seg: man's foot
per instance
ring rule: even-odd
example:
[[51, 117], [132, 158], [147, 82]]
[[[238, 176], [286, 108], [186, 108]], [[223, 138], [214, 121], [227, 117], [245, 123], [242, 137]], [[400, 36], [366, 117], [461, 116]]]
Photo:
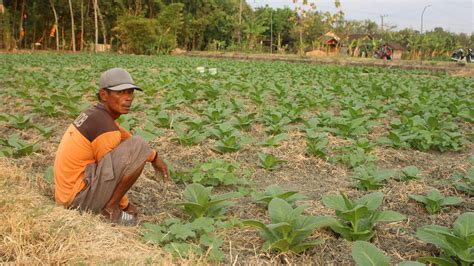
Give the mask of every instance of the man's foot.
[[131, 214], [121, 210], [118, 208], [114, 211], [109, 210], [105, 208], [104, 208], [101, 213], [104, 218], [109, 222], [120, 225], [127, 226], [134, 226], [138, 224], [138, 220], [135, 216]]

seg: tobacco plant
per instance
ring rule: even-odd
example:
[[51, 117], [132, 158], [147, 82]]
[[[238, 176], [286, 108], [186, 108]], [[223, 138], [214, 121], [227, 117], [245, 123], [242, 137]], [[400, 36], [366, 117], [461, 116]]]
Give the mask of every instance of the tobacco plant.
[[286, 133], [282, 133], [280, 134], [279, 134], [271, 136], [267, 139], [259, 143], [258, 144], [262, 146], [271, 147], [279, 146], [281, 142], [287, 138], [287, 134]]
[[468, 212], [459, 216], [454, 223], [452, 229], [436, 225], [427, 225], [422, 227], [417, 230], [416, 235], [422, 241], [433, 244], [442, 250], [441, 256], [437, 257], [423, 257], [418, 260], [425, 263], [431, 263], [443, 266], [454, 265], [459, 265], [464, 266], [473, 265], [474, 261], [474, 212]]
[[397, 180], [401, 181], [420, 180], [421, 178], [419, 175], [419, 169], [415, 166], [409, 166], [402, 168], [396, 177]]
[[385, 183], [387, 178], [394, 176], [394, 172], [390, 170], [386, 170], [380, 169], [373, 165], [369, 165], [365, 167], [359, 167], [355, 169], [356, 173], [352, 178], [358, 181], [356, 187], [361, 190], [375, 190], [382, 187]]
[[306, 136], [307, 140], [307, 146], [306, 153], [312, 156], [316, 156], [321, 158], [326, 159], [328, 155], [328, 151], [327, 146], [329, 142], [327, 136], [323, 133], [321, 133], [315, 132], [311, 130], [307, 130]]
[[305, 199], [306, 197], [296, 191], [284, 191], [280, 186], [276, 185], [271, 185], [266, 188], [264, 192], [255, 192], [251, 193], [252, 198], [257, 202], [263, 204], [267, 207], [271, 200], [275, 198], [279, 198], [284, 200], [290, 204], [292, 204], [296, 201]]
[[270, 170], [274, 170], [280, 167], [280, 164], [287, 161], [278, 159], [278, 158], [271, 154], [265, 153], [257, 153], [257, 155], [259, 159], [259, 166], [265, 169]]
[[8, 137], [8, 139], [0, 139], [0, 157], [4, 156], [7, 157], [17, 157], [26, 156], [31, 154], [39, 150], [39, 144], [35, 143], [29, 143], [25, 140], [21, 138], [18, 134], [13, 134]]
[[226, 209], [225, 208], [235, 204], [231, 201], [228, 200], [232, 198], [236, 198], [240, 196], [240, 194], [236, 192], [230, 192], [218, 195], [211, 195], [212, 187], [205, 187], [202, 185], [197, 183], [193, 183], [186, 186], [184, 193], [184, 199], [187, 201], [176, 203], [176, 206], [180, 207], [188, 214], [194, 219], [201, 217], [214, 217], [219, 216], [225, 213]]
[[330, 225], [331, 229], [340, 235], [345, 239], [351, 241], [360, 240], [369, 241], [375, 234], [374, 228], [377, 223], [384, 222], [391, 222], [400, 221], [407, 218], [403, 215], [394, 211], [380, 211], [378, 209], [382, 203], [384, 195], [380, 192], [374, 192], [366, 195], [358, 199], [354, 200], [349, 199], [345, 194], [341, 192], [341, 195], [331, 195], [323, 196], [322, 201], [327, 208], [334, 209], [336, 214], [337, 218], [333, 218], [333, 221]]
[[474, 156], [470, 156], [470, 162], [472, 166], [467, 170], [467, 173], [456, 172], [454, 173], [452, 178], [454, 182], [455, 187], [471, 196], [474, 196]]
[[421, 203], [423, 203], [428, 213], [433, 214], [438, 213], [444, 208], [448, 206], [457, 205], [463, 202], [462, 198], [453, 196], [449, 197], [445, 197], [441, 194], [439, 190], [433, 188], [424, 195], [409, 195], [410, 198]]
[[260, 229], [260, 232], [265, 241], [262, 248], [267, 251], [272, 250], [279, 252], [286, 252], [290, 251], [296, 253], [300, 253], [309, 248], [322, 243], [323, 241], [319, 240], [315, 240], [308, 242], [304, 242], [316, 228], [327, 226], [329, 220], [323, 217], [306, 216], [302, 214], [306, 206], [300, 206], [294, 209], [285, 200], [278, 198], [273, 198], [268, 205], [268, 211], [270, 218], [270, 224], [264, 224], [263, 222], [256, 220], [247, 220], [243, 221], [244, 225], [256, 227]]

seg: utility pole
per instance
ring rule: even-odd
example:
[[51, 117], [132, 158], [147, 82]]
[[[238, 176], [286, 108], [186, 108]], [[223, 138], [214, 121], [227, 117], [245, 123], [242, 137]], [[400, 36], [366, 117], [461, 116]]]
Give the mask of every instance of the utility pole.
[[428, 5], [426, 6], [425, 6], [422, 12], [421, 17], [421, 23], [420, 34], [424, 33], [423, 32], [423, 16], [426, 9], [432, 5]]
[[239, 26], [238, 37], [238, 41], [239, 45], [241, 44], [242, 30], [242, 3], [243, 5], [242, 0], [240, 0], [240, 4], [239, 19]]
[[383, 21], [384, 17], [385, 17], [389, 16], [386, 14], [382, 14], [384, 15], [380, 15], [381, 21], [381, 32], [383, 33], [384, 30], [383, 25], [384, 25]]
[[270, 24], [271, 28], [270, 26], [271, 36], [270, 36], [271, 38], [270, 46], [271, 50], [271, 53], [273, 53], [273, 22], [272, 17], [273, 9], [271, 9], [271, 24], [270, 22], [271, 26]]

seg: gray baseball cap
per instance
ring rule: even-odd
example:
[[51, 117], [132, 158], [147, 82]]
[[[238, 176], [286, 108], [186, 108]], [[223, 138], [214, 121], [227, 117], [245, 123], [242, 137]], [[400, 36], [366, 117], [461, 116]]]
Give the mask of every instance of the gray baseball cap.
[[99, 87], [100, 89], [104, 88], [115, 91], [119, 91], [129, 89], [136, 89], [141, 91], [143, 90], [135, 85], [131, 76], [127, 71], [121, 68], [113, 68], [104, 72], [101, 76], [99, 82]]

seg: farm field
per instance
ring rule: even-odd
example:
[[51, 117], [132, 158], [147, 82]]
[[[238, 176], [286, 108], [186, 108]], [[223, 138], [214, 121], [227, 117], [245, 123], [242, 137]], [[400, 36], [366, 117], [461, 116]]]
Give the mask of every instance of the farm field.
[[[452, 228], [463, 220], [472, 229], [473, 219], [459, 219], [462, 214], [474, 212], [474, 174], [474, 77], [454, 77], [444, 73], [364, 67], [323, 66], [277, 62], [258, 62], [159, 56], [64, 54], [1, 54], [0, 83], [0, 191], [5, 198], [0, 199], [1, 236], [0, 261], [57, 263], [98, 262], [118, 263], [171, 261], [249, 264], [289, 263], [306, 264], [355, 264], [351, 254], [352, 240], [368, 240], [395, 263], [446, 254], [440, 248], [417, 237], [424, 225], [437, 225]], [[141, 225], [133, 228], [112, 227], [91, 216], [54, 207], [51, 167], [58, 144], [66, 128], [79, 113], [96, 102], [97, 83], [101, 73], [112, 66], [126, 68], [144, 92], [136, 92], [132, 112], [119, 120], [122, 126], [147, 139], [171, 167], [175, 184], [165, 184], [155, 178], [150, 165], [129, 193], [130, 200], [141, 210]], [[433, 188], [448, 198], [443, 206], [424, 206], [420, 195], [438, 195]], [[297, 233], [301, 239], [269, 237], [284, 234], [286, 229]], [[346, 202], [362, 197], [358, 204], [366, 205], [360, 213]], [[87, 241], [80, 246], [73, 243], [85, 229]], [[198, 200], [191, 195], [209, 193], [201, 185], [212, 188], [211, 197], [204, 196]], [[291, 217], [301, 219], [284, 228], [275, 224], [287, 222]], [[134, 247], [138, 250], [132, 257], [118, 256]], [[93, 235], [90, 228], [106, 233]], [[59, 238], [59, 234], [68, 234], [68, 239]], [[118, 241], [114, 234], [123, 236]]]

